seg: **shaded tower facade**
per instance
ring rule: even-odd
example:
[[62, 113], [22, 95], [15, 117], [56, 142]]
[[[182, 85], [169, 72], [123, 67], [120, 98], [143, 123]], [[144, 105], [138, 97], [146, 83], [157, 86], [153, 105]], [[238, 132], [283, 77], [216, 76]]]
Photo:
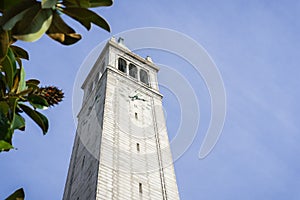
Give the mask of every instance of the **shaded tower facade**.
[[149, 57], [145, 59], [131, 52], [123, 43], [121, 39], [117, 42], [112, 38], [103, 49], [82, 86], [84, 94], [82, 107], [78, 115], [78, 124], [63, 196], [63, 200], [106, 200], [110, 199], [119, 200], [135, 199], [168, 200], [178, 200], [179, 196], [173, 164], [162, 105], [162, 96], [159, 91], [157, 80], [157, 73], [159, 69]]

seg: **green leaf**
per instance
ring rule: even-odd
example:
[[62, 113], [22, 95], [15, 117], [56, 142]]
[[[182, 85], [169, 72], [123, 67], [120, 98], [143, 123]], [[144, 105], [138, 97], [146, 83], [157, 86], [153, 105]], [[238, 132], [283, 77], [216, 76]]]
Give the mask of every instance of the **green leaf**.
[[8, 115], [7, 114], [9, 110], [9, 106], [6, 101], [0, 101], [0, 113], [1, 111], [4, 115]]
[[92, 11], [89, 10], [85, 8], [67, 8], [69, 7], [62, 9], [62, 12], [66, 14], [72, 18], [76, 20], [84, 26], [85, 26], [87, 30], [90, 30], [91, 26], [91, 22], [92, 23], [108, 31], [109, 33], [110, 29], [110, 28], [107, 22], [101, 17]]
[[90, 3], [90, 7], [95, 7], [106, 6], [110, 6], [114, 3], [113, 2], [112, 0], [91, 0], [89, 1]]
[[42, 0], [41, 5], [43, 9], [48, 8], [52, 8], [56, 5], [57, 1], [58, 0]]
[[49, 127], [48, 120], [45, 116], [37, 111], [34, 110], [27, 106], [23, 104], [19, 104], [20, 108], [33, 120], [42, 130], [44, 135], [45, 134], [46, 134], [48, 130]]
[[26, 98], [28, 98], [24, 96], [26, 96], [34, 90], [31, 88], [27, 88], [29, 89], [26, 89], [18, 93], [17, 94], [20, 99], [20, 100], [25, 101], [26, 101]]
[[2, 70], [5, 74], [5, 81], [8, 88], [11, 89], [13, 86], [14, 81], [14, 77], [16, 73], [16, 63], [14, 55], [11, 49], [9, 47], [7, 55], [1, 64], [2, 66]]
[[10, 142], [11, 144], [11, 138], [12, 136], [10, 128], [10, 122], [8, 118], [7, 119], [7, 114], [1, 111], [0, 112], [0, 140], [5, 140], [6, 142]]
[[16, 24], [18, 22], [23, 19], [24, 16], [32, 9], [33, 5], [38, 5], [38, 2], [37, 2], [33, 0], [27, 0], [25, 1], [20, 1], [19, 3], [12, 6], [13, 7], [9, 6], [10, 8], [4, 11], [0, 21], [0, 24], [4, 30], [11, 30]]
[[0, 153], [2, 151], [6, 151], [13, 148], [13, 146], [9, 143], [3, 140], [0, 140]]
[[11, 92], [14, 93], [19, 93], [24, 90], [26, 89], [25, 75], [25, 71], [23, 66], [21, 64], [19, 70], [18, 68], [14, 79], [14, 83], [12, 89], [11, 87]]
[[112, 0], [90, 0], [90, 8], [95, 7], [106, 6], [110, 6], [114, 3], [113, 2]]
[[16, 73], [17, 66], [16, 65], [16, 60], [14, 54], [14, 53], [11, 48], [8, 48], [7, 56], [11, 62], [12, 63], [13, 71], [14, 76]]
[[25, 119], [21, 116], [18, 114], [16, 114], [13, 122], [12, 123], [12, 130], [18, 129], [20, 130], [24, 130], [25, 128]]
[[36, 79], [30, 79], [26, 81], [26, 84], [29, 84], [37, 86], [40, 84], [40, 81]]
[[63, 0], [63, 2], [62, 2], [64, 6], [69, 7], [75, 7], [88, 8], [88, 4], [89, 5], [87, 0]]
[[15, 121], [14, 120], [16, 107], [17, 106], [18, 98], [16, 97], [10, 97], [8, 100], [9, 107], [10, 111], [8, 117], [8, 118], [10, 121], [11, 122]]
[[73, 44], [77, 42], [81, 39], [81, 35], [76, 33], [71, 27], [69, 27], [57, 13], [54, 13], [53, 16], [52, 24], [51, 25], [47, 32], [46, 32], [48, 36], [64, 45], [69, 45]]
[[21, 188], [15, 191], [15, 192], [5, 199], [6, 200], [24, 200], [25, 196], [25, 194], [23, 188]]
[[[0, 74], [0, 98], [1, 100], [4, 96], [6, 92], [6, 81], [5, 77], [1, 72]], [[0, 67], [0, 72], [1, 70], [1, 65]]]
[[9, 36], [7, 31], [3, 30], [0, 27], [0, 62], [4, 59], [6, 55], [8, 50], [9, 40]]
[[27, 51], [22, 48], [17, 46], [11, 45], [10, 47], [13, 51], [15, 55], [15, 57], [24, 59], [29, 60], [29, 55]]
[[38, 86], [40, 83], [40, 81], [35, 79], [31, 79], [26, 81], [26, 86], [29, 88], [35, 89], [33, 90], [40, 88]]
[[7, 88], [11, 88], [13, 85], [13, 78], [14, 76], [12, 64], [8, 57], [6, 56], [4, 60], [1, 64], [2, 67], [1, 68], [5, 75], [4, 76], [5, 79], [4, 80], [6, 89]]
[[65, 5], [67, 7], [77, 7], [86, 8], [95, 7], [106, 6], [110, 6], [114, 3], [113, 2], [112, 0], [80, 0], [82, 1], [74, 0], [63, 0], [63, 5]]
[[13, 37], [20, 40], [31, 42], [38, 40], [48, 29], [50, 27], [52, 20], [52, 13], [53, 13], [52, 9], [42, 9], [40, 4], [39, 4], [32, 6], [32, 7], [29, 12], [28, 12], [23, 16], [22, 20], [20, 20], [12, 30]]
[[13, 86], [10, 91], [10, 93], [15, 93], [18, 88], [20, 80], [20, 69], [17, 69], [17, 72], [15, 76]]
[[5, 10], [10, 9], [10, 8], [15, 6], [21, 2], [25, 0], [1, 0], [0, 3], [0, 12], [3, 12]]
[[30, 104], [34, 107], [40, 109], [44, 109], [49, 107], [49, 106], [48, 102], [44, 98], [34, 94], [32, 94], [27, 97], [27, 98]]
[[14, 129], [10, 128], [12, 127], [12, 123], [15, 119], [15, 113], [17, 98], [11, 98], [6, 102], [2, 102], [0, 106], [1, 106], [0, 115], [0, 140], [3, 140], [10, 144], [12, 144], [12, 138], [14, 130]]
[[18, 88], [17, 90], [17, 94], [18, 93], [26, 89], [25, 74], [25, 72], [24, 67], [20, 66], [20, 69], [19, 80], [20, 78]]

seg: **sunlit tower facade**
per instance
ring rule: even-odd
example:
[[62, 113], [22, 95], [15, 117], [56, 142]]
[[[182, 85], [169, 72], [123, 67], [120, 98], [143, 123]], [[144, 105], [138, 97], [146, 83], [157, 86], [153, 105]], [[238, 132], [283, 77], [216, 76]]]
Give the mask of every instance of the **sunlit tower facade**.
[[133, 200], [137, 199], [166, 200], [178, 200], [179, 196], [165, 120], [162, 105], [162, 96], [159, 91], [157, 79], [158, 68], [152, 61], [150, 57], [143, 58], [133, 53], [125, 46], [122, 37], [117, 41], [113, 38], [106, 44], [82, 86], [84, 94], [82, 107], [78, 115], [78, 124], [63, 197], [63, 200]]

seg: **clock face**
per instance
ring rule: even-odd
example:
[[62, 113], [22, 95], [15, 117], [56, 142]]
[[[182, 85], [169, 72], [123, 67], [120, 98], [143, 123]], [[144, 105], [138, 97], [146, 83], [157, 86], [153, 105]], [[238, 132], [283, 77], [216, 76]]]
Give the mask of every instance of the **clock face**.
[[119, 86], [117, 97], [118, 105], [119, 108], [116, 110], [119, 117], [117, 121], [120, 130], [134, 136], [139, 137], [147, 137], [154, 134], [152, 101], [152, 98], [145, 92], [143, 87], [137, 87], [126, 85], [122, 86]]

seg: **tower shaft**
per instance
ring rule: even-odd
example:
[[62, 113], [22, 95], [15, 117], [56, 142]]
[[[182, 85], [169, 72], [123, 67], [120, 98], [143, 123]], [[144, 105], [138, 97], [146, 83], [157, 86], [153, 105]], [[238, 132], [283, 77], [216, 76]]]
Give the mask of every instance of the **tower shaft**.
[[124, 46], [111, 39], [106, 45], [84, 83], [82, 87], [84, 91], [84, 98], [82, 108], [78, 115], [78, 124], [64, 193], [63, 200], [95, 200], [102, 200], [113, 199], [117, 200], [134, 199], [175, 200], [179, 198], [175, 175], [162, 105], [162, 97], [158, 89], [157, 76], [158, 68], [148, 59], [144, 59], [132, 53]]

